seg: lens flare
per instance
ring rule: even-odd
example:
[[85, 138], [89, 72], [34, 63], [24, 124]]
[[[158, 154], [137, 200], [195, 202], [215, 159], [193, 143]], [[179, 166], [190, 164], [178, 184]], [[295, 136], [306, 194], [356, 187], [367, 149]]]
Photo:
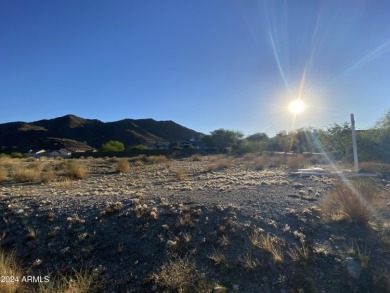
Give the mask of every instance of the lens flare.
[[291, 102], [288, 107], [289, 111], [294, 114], [298, 114], [304, 111], [305, 107], [305, 105], [303, 101], [299, 99], [298, 99]]

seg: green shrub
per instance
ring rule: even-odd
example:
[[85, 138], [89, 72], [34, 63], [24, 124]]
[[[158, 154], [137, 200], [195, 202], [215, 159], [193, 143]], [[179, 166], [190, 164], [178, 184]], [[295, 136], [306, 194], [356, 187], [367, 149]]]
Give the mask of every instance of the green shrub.
[[116, 152], [123, 151], [125, 148], [123, 143], [119, 141], [110, 141], [104, 144], [103, 143], [101, 150], [104, 151], [112, 151]]

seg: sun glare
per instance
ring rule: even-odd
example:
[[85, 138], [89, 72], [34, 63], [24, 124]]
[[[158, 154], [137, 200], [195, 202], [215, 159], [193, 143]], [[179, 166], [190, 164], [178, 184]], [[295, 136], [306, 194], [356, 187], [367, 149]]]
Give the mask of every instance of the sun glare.
[[298, 114], [304, 111], [305, 107], [305, 105], [303, 101], [298, 99], [291, 102], [288, 107], [289, 111], [294, 114]]

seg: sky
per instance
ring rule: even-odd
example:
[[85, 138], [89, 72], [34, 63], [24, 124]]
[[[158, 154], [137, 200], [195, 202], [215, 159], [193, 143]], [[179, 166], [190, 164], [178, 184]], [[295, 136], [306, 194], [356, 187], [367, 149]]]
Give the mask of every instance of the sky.
[[[326, 127], [334, 123], [349, 121], [352, 112], [355, 116], [357, 130], [372, 127], [378, 119], [390, 109], [390, 1], [386, 0], [193, 0], [112, 0], [69, 0], [65, 1], [39, 0], [2, 0], [0, 6], [0, 123], [18, 121], [29, 122], [72, 114], [85, 118], [96, 119], [106, 122], [128, 118], [139, 119], [172, 120], [186, 127], [205, 133], [221, 128], [241, 131], [247, 135], [262, 131], [272, 136], [280, 131], [306, 127]], [[295, 115], [288, 111], [289, 102], [296, 99], [302, 100], [306, 106], [302, 113]]]

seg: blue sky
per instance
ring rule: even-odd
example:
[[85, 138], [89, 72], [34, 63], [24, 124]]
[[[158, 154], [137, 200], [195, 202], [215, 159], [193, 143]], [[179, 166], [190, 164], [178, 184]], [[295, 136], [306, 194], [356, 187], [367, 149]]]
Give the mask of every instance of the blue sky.
[[[112, 121], [128, 118], [153, 118], [157, 120], [172, 120], [187, 127], [206, 133], [219, 128], [240, 130], [247, 134], [263, 132], [273, 135], [278, 131], [301, 127], [323, 127], [348, 120], [350, 113], [354, 113], [357, 128], [371, 127], [390, 107], [390, 0], [330, 0], [326, 1], [306, 0], [246, 0], [190, 0], [108, 1], [104, 0], [30, 1], [0, 1], [0, 89], [1, 109], [0, 122], [29, 121], [52, 118], [68, 114], [105, 121]], [[299, 96], [306, 104], [306, 110], [295, 118], [287, 109], [289, 102]]]

